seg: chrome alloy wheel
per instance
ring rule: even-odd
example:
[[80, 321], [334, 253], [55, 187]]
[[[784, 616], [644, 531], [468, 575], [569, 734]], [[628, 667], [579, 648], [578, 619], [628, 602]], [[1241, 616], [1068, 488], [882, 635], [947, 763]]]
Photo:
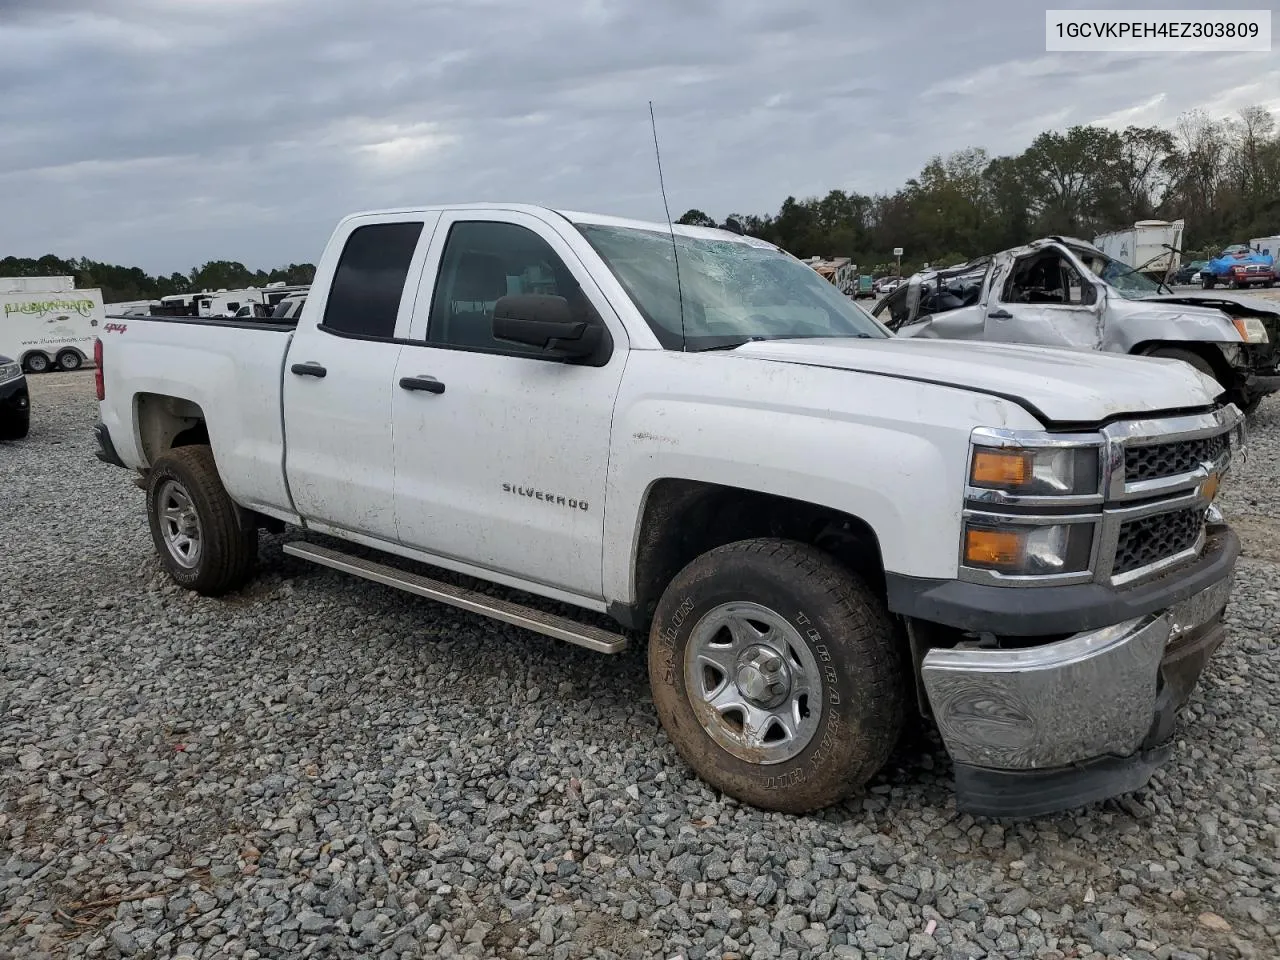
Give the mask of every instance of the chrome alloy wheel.
[[744, 761], [764, 765], [785, 762], [800, 753], [811, 740], [821, 720], [822, 702], [820, 676], [814, 655], [795, 627], [779, 614], [760, 604], [742, 601], [722, 604], [709, 611], [695, 626], [685, 651], [684, 674], [689, 700], [705, 732], [730, 754]]
[[202, 533], [200, 521], [190, 496], [183, 486], [175, 480], [164, 480], [157, 494], [157, 512], [164, 541], [174, 561], [184, 568], [191, 569], [197, 566], [201, 555]]

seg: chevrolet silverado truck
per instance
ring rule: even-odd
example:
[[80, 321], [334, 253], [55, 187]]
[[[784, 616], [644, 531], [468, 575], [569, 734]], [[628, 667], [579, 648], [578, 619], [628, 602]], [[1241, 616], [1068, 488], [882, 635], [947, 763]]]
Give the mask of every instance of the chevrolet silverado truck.
[[1280, 354], [1268, 326], [1268, 310], [1233, 298], [1206, 299], [1200, 294], [1179, 294], [1080, 239], [1051, 237], [951, 268], [918, 273], [872, 311], [900, 336], [1026, 343], [1060, 348], [1153, 356], [1182, 360], [1217, 380], [1228, 400], [1250, 414], [1266, 396], [1280, 389]]
[[1210, 379], [1185, 363], [992, 344], [897, 339], [803, 263], [766, 242], [736, 233], [518, 206], [473, 204], [361, 214], [343, 220], [328, 244], [297, 324], [188, 317], [113, 318], [98, 344], [99, 458], [137, 472], [158, 557], [178, 585], [212, 596], [236, 589], [252, 575], [260, 529], [300, 531], [284, 553], [609, 654], [644, 636], [655, 710], [678, 753], [712, 786], [755, 806], [796, 813], [821, 808], [857, 791], [884, 765], [910, 709], [931, 716], [952, 759], [959, 807], [984, 815], [1033, 816], [1140, 788], [1170, 751], [1175, 717], [1219, 642], [1240, 543], [1212, 502], [1224, 472], [1244, 441], [1243, 417]]

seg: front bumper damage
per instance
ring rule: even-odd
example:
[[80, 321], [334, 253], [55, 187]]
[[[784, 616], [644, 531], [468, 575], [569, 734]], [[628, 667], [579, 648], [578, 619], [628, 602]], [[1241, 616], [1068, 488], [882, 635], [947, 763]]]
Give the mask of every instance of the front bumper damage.
[[[921, 673], [930, 708], [954, 765], [958, 808], [972, 814], [1008, 817], [1037, 816], [1086, 804], [1141, 788], [1168, 755], [1176, 714], [1190, 696], [1207, 661], [1223, 640], [1222, 618], [1232, 584], [1230, 569], [1224, 578], [1164, 610], [1073, 635], [1053, 643], [1014, 649], [934, 648], [924, 656]], [[1239, 542], [1230, 534], [1232, 561]]]

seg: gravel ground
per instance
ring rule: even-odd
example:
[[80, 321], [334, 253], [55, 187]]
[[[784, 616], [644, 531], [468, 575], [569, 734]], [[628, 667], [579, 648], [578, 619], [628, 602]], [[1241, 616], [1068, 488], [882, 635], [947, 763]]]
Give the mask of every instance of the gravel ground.
[[1185, 714], [1174, 759], [1142, 793], [1068, 815], [1003, 825], [956, 814], [945, 757], [935, 742], [903, 748], [867, 795], [815, 817], [761, 814], [717, 796], [689, 775], [660, 731], [646, 690], [642, 652], [608, 659], [283, 557], [279, 538], [263, 538], [261, 577], [243, 593], [218, 602], [177, 590], [158, 570], [138, 488], [91, 455], [92, 373], [32, 377], [35, 425], [27, 441], [0, 447], [0, 957], [246, 957], [797, 957], [1275, 958], [1280, 952], [1280, 678], [1273, 639], [1280, 624], [1280, 399], [1267, 402], [1253, 424], [1253, 456], [1224, 495], [1248, 545], [1229, 617], [1231, 635]]

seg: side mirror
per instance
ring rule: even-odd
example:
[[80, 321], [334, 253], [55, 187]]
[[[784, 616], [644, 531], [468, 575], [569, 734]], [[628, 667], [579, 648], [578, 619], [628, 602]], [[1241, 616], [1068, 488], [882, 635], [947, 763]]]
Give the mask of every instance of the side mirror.
[[607, 362], [612, 344], [607, 329], [592, 306], [584, 299], [576, 312], [566, 298], [552, 295], [524, 294], [503, 296], [495, 304], [492, 328], [494, 338], [538, 348], [549, 357], [599, 366]]

